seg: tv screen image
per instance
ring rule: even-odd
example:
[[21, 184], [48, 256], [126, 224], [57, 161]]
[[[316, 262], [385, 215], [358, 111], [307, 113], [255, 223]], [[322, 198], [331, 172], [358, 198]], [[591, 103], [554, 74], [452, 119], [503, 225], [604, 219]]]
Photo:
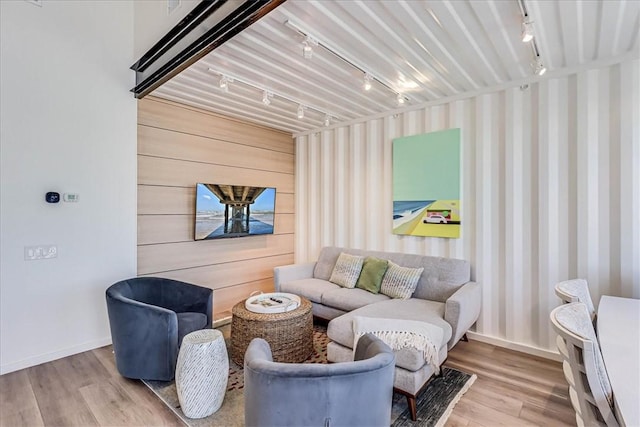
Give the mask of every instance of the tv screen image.
[[275, 188], [232, 185], [197, 183], [196, 191], [195, 240], [226, 238], [256, 235], [273, 234], [274, 230], [275, 196], [276, 192]]

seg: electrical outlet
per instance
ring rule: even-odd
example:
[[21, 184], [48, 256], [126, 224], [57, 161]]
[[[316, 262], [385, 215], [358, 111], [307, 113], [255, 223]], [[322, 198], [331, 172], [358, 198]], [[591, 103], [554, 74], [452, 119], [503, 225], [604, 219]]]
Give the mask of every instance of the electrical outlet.
[[57, 245], [40, 245], [38, 246], [24, 246], [24, 260], [35, 260], [57, 258]]

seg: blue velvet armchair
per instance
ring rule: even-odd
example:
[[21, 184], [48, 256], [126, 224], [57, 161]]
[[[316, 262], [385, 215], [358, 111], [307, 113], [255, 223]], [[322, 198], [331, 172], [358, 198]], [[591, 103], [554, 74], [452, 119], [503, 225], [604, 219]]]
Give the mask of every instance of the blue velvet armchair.
[[388, 427], [390, 423], [392, 402], [395, 360], [394, 352], [383, 342], [371, 334], [366, 334], [358, 340], [354, 361], [330, 364], [298, 364], [273, 362], [269, 345], [265, 340], [257, 338], [252, 340], [246, 352], [244, 369], [245, 425], [250, 427], [259, 426], [365, 426], [369, 427], [380, 426]]
[[193, 331], [211, 327], [212, 321], [213, 291], [210, 289], [170, 279], [150, 277], [141, 277], [121, 281], [110, 286], [106, 291], [106, 299], [112, 339], [117, 369], [122, 376], [129, 378], [168, 381], [174, 378], [178, 350], [184, 336]]

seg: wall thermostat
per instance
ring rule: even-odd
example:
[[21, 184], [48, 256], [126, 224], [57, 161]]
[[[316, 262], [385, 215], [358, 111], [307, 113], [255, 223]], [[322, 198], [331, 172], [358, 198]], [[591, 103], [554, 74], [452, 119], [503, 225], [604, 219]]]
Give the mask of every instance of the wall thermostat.
[[46, 202], [51, 203], [58, 203], [60, 200], [60, 194], [56, 192], [47, 192], [45, 198]]

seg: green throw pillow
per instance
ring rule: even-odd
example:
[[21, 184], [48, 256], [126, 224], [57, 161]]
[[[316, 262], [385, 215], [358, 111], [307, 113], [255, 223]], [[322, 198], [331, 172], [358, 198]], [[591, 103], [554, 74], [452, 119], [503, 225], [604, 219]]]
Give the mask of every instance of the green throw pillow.
[[376, 294], [380, 291], [382, 281], [388, 267], [388, 262], [389, 261], [373, 257], [367, 257], [364, 261], [363, 267], [356, 285], [357, 288], [360, 288]]

